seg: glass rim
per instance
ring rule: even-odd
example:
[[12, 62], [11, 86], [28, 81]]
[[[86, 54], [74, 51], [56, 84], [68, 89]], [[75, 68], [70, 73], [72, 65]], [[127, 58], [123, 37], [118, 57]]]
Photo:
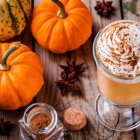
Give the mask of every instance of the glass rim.
[[[45, 103], [35, 103], [31, 105], [25, 110], [25, 111], [23, 115], [23, 121], [26, 127], [30, 129], [32, 129], [30, 130], [34, 132], [32, 133], [46, 134], [47, 132], [47, 134], [51, 132], [55, 127], [57, 123], [58, 119], [57, 113], [56, 113], [55, 109], [51, 106]], [[50, 112], [51, 117], [51, 121], [49, 125], [46, 127], [42, 129], [36, 129], [30, 126], [26, 120], [26, 118], [28, 118], [27, 114], [35, 107], [45, 107], [48, 111], [49, 112]]]
[[107, 76], [111, 77], [116, 80], [118, 80], [122, 82], [135, 82], [140, 81], [140, 75], [133, 77], [124, 77], [117, 75], [116, 75], [112, 73], [108, 70], [107, 69], [100, 61], [97, 55], [96, 46], [97, 46], [97, 42], [98, 38], [102, 32], [108, 25], [122, 21], [129, 21], [133, 22], [133, 21], [137, 22], [139, 21], [131, 20], [118, 20], [116, 21], [111, 23], [102, 28], [97, 34], [94, 39], [93, 46], [93, 53], [94, 59], [96, 63], [96, 64]]

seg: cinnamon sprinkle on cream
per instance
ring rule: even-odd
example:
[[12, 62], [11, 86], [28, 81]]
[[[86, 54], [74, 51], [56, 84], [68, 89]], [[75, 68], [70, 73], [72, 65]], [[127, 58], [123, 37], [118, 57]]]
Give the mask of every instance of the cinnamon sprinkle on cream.
[[138, 75], [140, 75], [140, 23], [137, 21], [126, 20], [123, 20], [115, 22], [111, 24], [110, 24], [104, 28], [98, 38], [97, 43], [97, 55], [102, 64], [112, 73], [119, 76], [126, 77], [134, 77]]

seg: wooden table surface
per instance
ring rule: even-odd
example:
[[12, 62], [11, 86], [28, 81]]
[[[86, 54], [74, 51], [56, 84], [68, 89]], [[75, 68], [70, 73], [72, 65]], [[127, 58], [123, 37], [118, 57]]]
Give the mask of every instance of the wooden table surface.
[[[22, 40], [22, 42], [30, 46], [39, 56], [41, 60], [44, 67], [44, 74], [45, 84], [41, 90], [38, 95], [32, 102], [44, 102], [50, 104], [57, 110], [60, 117], [63, 115], [63, 111], [67, 108], [72, 105], [77, 105], [81, 107], [85, 112], [88, 120], [88, 124], [86, 128], [81, 131], [77, 132], [70, 132], [70, 138], [68, 139], [75, 140], [132, 140], [140, 140], [140, 128], [132, 131], [128, 132], [119, 133], [110, 131], [100, 124], [97, 118], [95, 113], [95, 109], [93, 105], [95, 101], [96, 96], [98, 95], [98, 91], [96, 79], [96, 68], [92, 53], [92, 46], [94, 38], [97, 33], [101, 28], [110, 23], [117, 20], [122, 19], [129, 19], [140, 20], [140, 16], [139, 17], [134, 14], [130, 12], [125, 12], [123, 9], [123, 4], [126, 0], [113, 0], [113, 5], [115, 8], [115, 15], [108, 19], [102, 18], [96, 14], [94, 7], [96, 4], [96, 0], [83, 0], [89, 10], [92, 14], [93, 22], [93, 34], [85, 44], [78, 49], [74, 51], [63, 54], [62, 55], [54, 54], [40, 47], [35, 41], [32, 37], [30, 32], [30, 26], [28, 25], [23, 33], [18, 37], [13, 40]], [[54, 82], [60, 78], [61, 69], [59, 68], [59, 64], [66, 64], [66, 59], [71, 59], [76, 56], [77, 62], [84, 62], [87, 68], [86, 73], [85, 71], [85, 76], [81, 78], [81, 89], [83, 93], [81, 97], [74, 95], [69, 94], [62, 97], [60, 92]], [[26, 107], [15, 111], [0, 111], [0, 117], [10, 121], [15, 124], [15, 125], [11, 133], [10, 137], [0, 136], [0, 140], [22, 140], [19, 134], [18, 121], [21, 118]], [[135, 1], [136, 5], [136, 11], [140, 14], [140, 0], [127, 0], [128, 1]], [[32, 6], [40, 0], [32, 0]]]

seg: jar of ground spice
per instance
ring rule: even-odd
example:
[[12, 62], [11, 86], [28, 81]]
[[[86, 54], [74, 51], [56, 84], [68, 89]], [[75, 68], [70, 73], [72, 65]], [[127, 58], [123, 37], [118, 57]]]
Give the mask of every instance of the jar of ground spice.
[[58, 119], [58, 117], [56, 111], [55, 112], [54, 108], [47, 104], [41, 103], [36, 103], [28, 107], [24, 113], [23, 118], [22, 117], [19, 121], [20, 133], [23, 140], [54, 140], [58, 139], [61, 140], [63, 137], [64, 133], [64, 129], [62, 124]]

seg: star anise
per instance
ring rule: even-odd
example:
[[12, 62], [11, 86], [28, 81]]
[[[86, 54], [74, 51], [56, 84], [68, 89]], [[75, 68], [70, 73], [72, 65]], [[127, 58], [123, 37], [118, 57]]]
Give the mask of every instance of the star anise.
[[9, 135], [12, 128], [13, 128], [13, 124], [9, 121], [4, 121], [4, 119], [0, 119], [0, 135], [10, 136]]
[[64, 71], [67, 75], [68, 75], [73, 72], [74, 73], [75, 73], [74, 77], [75, 75], [74, 79], [75, 77], [78, 81], [79, 80], [79, 76], [82, 75], [82, 74], [85, 70], [87, 68], [84, 67], [84, 63], [76, 64], [76, 59], [74, 59], [74, 60], [70, 62], [71, 61], [67, 60], [67, 66], [61, 65], [60, 66]]
[[110, 17], [113, 13], [114, 9], [114, 7], [112, 7], [112, 1], [109, 1], [105, 2], [105, 0], [99, 0], [98, 2], [97, 0], [97, 5], [94, 7], [98, 14], [98, 15], [106, 17]]
[[68, 74], [66, 74], [63, 70], [61, 73], [61, 80], [58, 80], [56, 83], [59, 88], [60, 88], [61, 92], [62, 96], [63, 95], [68, 92], [71, 91], [76, 91], [77, 93], [78, 89], [78, 88], [76, 84], [75, 85], [76, 79], [75, 78], [75, 74], [76, 73], [72, 72]]
[[85, 70], [86, 68], [84, 67], [84, 63], [76, 64], [76, 59], [75, 59], [72, 61], [67, 60], [67, 64], [66, 66], [64, 65], [60, 65], [60, 67], [64, 70], [61, 73], [61, 80], [57, 81], [56, 83], [59, 88], [60, 88], [61, 92], [62, 95], [67, 94], [65, 93], [72, 91], [81, 93], [80, 92], [79, 85], [78, 81], [80, 81], [79, 76], [82, 75], [82, 74]]

